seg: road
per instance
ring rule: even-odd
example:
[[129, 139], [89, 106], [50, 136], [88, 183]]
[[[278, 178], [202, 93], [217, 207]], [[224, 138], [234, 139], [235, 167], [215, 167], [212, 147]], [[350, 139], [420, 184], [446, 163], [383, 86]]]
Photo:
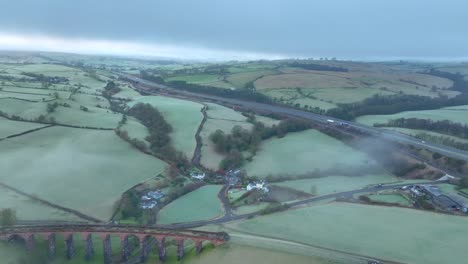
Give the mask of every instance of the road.
[[[313, 197], [298, 201], [290, 203], [288, 210], [299, 207], [309, 204], [330, 199], [345, 198], [351, 197], [356, 194], [361, 194], [393, 189], [402, 187], [408, 185], [408, 183], [404, 184], [394, 184], [384, 185], [381, 187], [375, 186], [354, 190], [336, 193]], [[198, 227], [208, 225], [217, 224], [221, 224], [234, 221], [241, 220], [261, 215], [261, 212], [256, 212], [239, 215], [234, 215], [229, 209], [224, 216], [216, 219], [198, 221], [183, 223], [179, 223], [164, 225], [156, 225], [156, 227], [163, 228], [185, 229]], [[429, 181], [427, 182], [422, 182], [417, 184], [430, 184], [434, 185], [448, 182], [446, 181]]]
[[[341, 122], [345, 122], [351, 127], [355, 128], [390, 141], [411, 145], [420, 148], [424, 148], [434, 152], [437, 152], [445, 156], [457, 159], [468, 161], [468, 152], [450, 147], [427, 142], [424, 143], [419, 139], [393, 131], [377, 128], [354, 122], [346, 121], [323, 115], [316, 114], [298, 109], [288, 107], [274, 104], [269, 104], [247, 101], [238, 99], [226, 98], [210, 95], [198, 93], [194, 93], [175, 89], [168, 86], [148, 81], [133, 75], [119, 73], [115, 73], [122, 77], [142, 85], [170, 91], [170, 92], [192, 98], [197, 98], [201, 100], [206, 100], [240, 106], [243, 108], [259, 111], [274, 113], [295, 118], [301, 118], [317, 122], [327, 123], [327, 120], [331, 119], [334, 120], [337, 125]], [[144, 90], [146, 93], [158, 95], [158, 94], [150, 91]]]

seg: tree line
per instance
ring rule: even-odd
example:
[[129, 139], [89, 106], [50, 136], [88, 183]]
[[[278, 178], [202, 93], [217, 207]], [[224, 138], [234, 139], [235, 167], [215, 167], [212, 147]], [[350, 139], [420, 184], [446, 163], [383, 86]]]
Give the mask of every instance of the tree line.
[[407, 118], [399, 118], [391, 120], [386, 123], [378, 124], [374, 124], [375, 127], [399, 127], [404, 128], [426, 130], [436, 132], [461, 138], [468, 139], [468, 126], [464, 124], [460, 123], [453, 122], [449, 120], [434, 121], [429, 119]]
[[375, 95], [362, 101], [362, 102], [346, 104], [339, 104], [337, 108], [330, 109], [326, 113], [327, 115], [345, 120], [352, 120], [358, 116], [369, 115], [378, 115], [393, 114], [405, 111], [430, 110], [435, 109], [439, 109], [443, 107], [462, 105], [468, 104], [468, 94], [461, 94], [455, 97], [451, 98], [444, 96], [433, 98], [423, 96], [398, 94], [399, 95]]
[[327, 111], [327, 115], [346, 120], [352, 120], [358, 116], [374, 114], [379, 115], [388, 114], [392, 114], [404, 111], [431, 110], [451, 106], [464, 105], [468, 104], [468, 81], [464, 79], [464, 76], [459, 73], [453, 74], [432, 69], [423, 73], [439, 77], [446, 78], [454, 81], [451, 90], [459, 91], [462, 93], [452, 98], [448, 98], [447, 96], [440, 96], [436, 98], [432, 98], [423, 96], [399, 94], [395, 95], [389, 95], [385, 96], [381, 95], [375, 95], [358, 103], [344, 104], [339, 104], [337, 108], [331, 109]]
[[311, 124], [304, 120], [294, 119], [282, 120], [278, 125], [274, 125], [271, 127], [266, 127], [263, 123], [256, 121], [254, 116], [251, 116], [248, 120], [254, 124], [253, 128], [250, 130], [245, 129], [238, 125], [233, 127], [230, 134], [226, 134], [221, 130], [218, 129], [209, 136], [210, 140], [214, 143], [216, 152], [227, 155], [220, 163], [220, 169], [226, 169], [235, 168], [241, 166], [244, 161], [243, 151], [248, 151], [253, 154], [255, 154], [262, 140], [265, 140], [274, 137], [283, 137], [290, 132], [297, 132], [311, 128]]
[[286, 64], [291, 67], [295, 67], [304, 69], [308, 70], [323, 71], [345, 72], [348, 72], [349, 70], [345, 68], [341, 67], [332, 66], [319, 64], [307, 63], [293, 62], [293, 63]]
[[144, 125], [148, 128], [149, 134], [145, 139], [149, 142], [151, 151], [157, 155], [173, 162], [175, 166], [181, 169], [185, 168], [188, 162], [184, 154], [174, 148], [171, 143], [170, 134], [173, 130], [172, 126], [166, 121], [161, 113], [155, 108], [149, 104], [142, 103], [138, 103], [128, 110], [128, 114], [136, 118]]
[[226, 98], [230, 98], [241, 99], [245, 100], [266, 103], [271, 103], [272, 99], [264, 95], [256, 92], [252, 89], [243, 89], [235, 90], [219, 88], [208, 86], [190, 83], [183, 81], [175, 81], [165, 82], [163, 78], [159, 76], [155, 76], [151, 74], [147, 71], [141, 71], [139, 76], [143, 79], [161, 84], [166, 84], [172, 88], [191, 92], [200, 93], [218, 96]]

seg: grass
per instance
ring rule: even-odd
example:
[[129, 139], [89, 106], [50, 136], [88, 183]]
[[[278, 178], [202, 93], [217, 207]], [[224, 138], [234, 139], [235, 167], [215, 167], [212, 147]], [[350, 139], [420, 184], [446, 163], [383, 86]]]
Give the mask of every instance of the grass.
[[281, 175], [288, 174], [293, 175], [298, 174], [302, 174], [316, 170], [316, 169], [323, 170], [338, 166], [354, 166], [365, 165], [371, 159], [363, 153], [357, 151], [347, 146], [343, 143], [316, 130], [308, 130], [301, 132], [288, 134], [283, 138], [275, 138], [264, 141], [261, 145], [260, 149], [254, 157], [252, 162], [246, 164], [244, 167], [249, 175], [263, 177], [270, 175]]
[[[380, 69], [368, 67], [353, 68], [348, 72], [338, 72], [312, 71], [286, 67], [279, 69], [283, 74], [270, 75], [262, 77], [255, 81], [255, 87], [263, 93], [271, 97], [279, 99], [282, 97], [287, 102], [294, 104], [308, 105], [314, 107], [318, 107], [326, 110], [332, 108], [332, 105], [320, 105], [319, 101], [322, 100], [330, 104], [359, 102], [376, 94], [385, 95], [396, 94], [400, 93], [433, 97], [437, 97], [441, 95], [452, 97], [460, 93], [459, 92], [446, 89], [453, 84], [450, 80], [433, 76], [422, 74], [389, 70], [385, 68]], [[307, 97], [313, 100], [305, 100], [304, 95], [296, 92], [296, 88], [302, 88]], [[353, 66], [344, 64], [343, 67]], [[435, 90], [431, 89], [433, 85]]]
[[389, 120], [401, 118], [410, 118], [429, 119], [434, 121], [449, 120], [453, 122], [462, 123], [468, 125], [468, 111], [462, 106], [457, 107], [441, 108], [442, 109], [432, 110], [410, 111], [406, 111], [395, 114], [389, 115], [369, 115], [358, 117], [357, 120], [360, 124], [361, 123], [368, 125], [372, 125], [376, 123], [387, 123]]
[[412, 204], [410, 201], [400, 194], [396, 193], [377, 193], [379, 194], [374, 194], [369, 196], [369, 198], [373, 201], [391, 203], [395, 203], [399, 204], [403, 206], [411, 206]]
[[127, 122], [119, 129], [127, 132], [129, 137], [132, 139], [138, 139], [143, 142], [147, 143], [148, 148], [150, 146], [149, 145], [145, 138], [150, 135], [147, 127], [140, 123], [140, 121], [135, 118], [130, 116], [131, 117], [127, 117]]
[[172, 143], [177, 150], [181, 151], [190, 159], [192, 156], [196, 147], [196, 142], [195, 135], [203, 118], [203, 114], [201, 113], [202, 105], [194, 102], [166, 97], [156, 96], [147, 96], [138, 98], [130, 103], [131, 106], [137, 103], [149, 103], [158, 109], [163, 115], [168, 123], [172, 125], [173, 131], [171, 134]]
[[230, 83], [235, 87], [239, 89], [239, 88], [243, 88], [250, 82], [252, 82], [261, 77], [274, 74], [278, 72], [271, 70], [259, 70], [261, 71], [257, 71], [238, 73], [229, 75], [226, 79], [229, 83]]
[[158, 219], [158, 223], [163, 224], [186, 222], [210, 219], [218, 216], [223, 213], [222, 205], [217, 197], [217, 195], [221, 188], [221, 186], [215, 185], [208, 185], [200, 188], [183, 196], [167, 205], [159, 212]]
[[228, 135], [234, 126], [239, 125], [246, 129], [252, 129], [252, 124], [246, 122], [247, 118], [240, 113], [226, 107], [219, 105], [210, 103], [206, 103], [208, 108], [206, 113], [208, 117], [204, 125], [200, 134], [202, 140], [201, 157], [201, 164], [205, 167], [213, 170], [217, 170], [219, 164], [224, 157], [224, 156], [215, 152], [214, 146], [209, 137], [212, 133], [219, 129]]
[[[104, 220], [108, 220], [113, 211], [113, 205], [120, 197], [122, 193], [136, 184], [154, 176], [163, 171], [166, 166], [165, 163], [155, 158], [141, 153], [116, 136], [113, 131], [105, 131], [52, 127], [19, 137], [0, 141], [0, 166], [3, 172], [0, 176], [0, 180], [11, 186], [54, 203], [71, 208]], [[27, 160], [27, 166], [23, 166]]]
[[210, 103], [204, 103], [208, 106], [207, 113], [207, 117], [213, 119], [222, 119], [236, 121], [240, 121], [244, 122], [247, 118], [239, 112], [236, 111], [232, 109], [221, 105]]
[[29, 130], [36, 129], [42, 127], [46, 125], [27, 122], [11, 121], [5, 118], [1, 117], [0, 118], [0, 139], [12, 135], [24, 132]]
[[243, 205], [241, 206], [236, 208], [234, 212], [239, 215], [241, 214], [245, 214], [259, 211], [265, 208], [270, 204], [265, 202], [261, 202], [257, 204], [247, 205]]
[[468, 140], [440, 133], [430, 131], [414, 129], [401, 128], [397, 127], [385, 127], [385, 129], [387, 129], [395, 131], [412, 136], [415, 136], [422, 133], [428, 134], [432, 136], [443, 137], [452, 139], [458, 142], [464, 143], [468, 143]]
[[[59, 106], [53, 113], [47, 113], [47, 102], [29, 102], [12, 99], [1, 99], [0, 110], [9, 115], [17, 115], [27, 120], [34, 120], [42, 114], [48, 118], [53, 117], [58, 124], [72, 125], [77, 126], [84, 126], [100, 128], [109, 128], [111, 129], [116, 128], [118, 123], [121, 119], [121, 114], [113, 113], [109, 110], [91, 105], [81, 104], [79, 102], [62, 99], [56, 101], [60, 104], [66, 103], [70, 105], [70, 107]], [[79, 109], [83, 105], [84, 105], [89, 109], [86, 112]]]
[[286, 181], [272, 184], [283, 187], [287, 187], [319, 196], [327, 194], [352, 190], [363, 188], [369, 185], [381, 183], [392, 183], [397, 181], [397, 178], [391, 175], [387, 174], [380, 174], [376, 175], [345, 176], [330, 176], [318, 178], [297, 180]]
[[5, 188], [0, 187], [0, 199], [1, 203], [0, 208], [10, 208], [15, 210], [18, 220], [57, 220], [78, 221], [82, 221], [84, 220], [73, 215], [68, 213], [45, 205], [39, 202]]
[[166, 80], [167, 81], [185, 81], [190, 83], [203, 84], [219, 81], [219, 75], [213, 74], [195, 74], [193, 75], [186, 75], [171, 77]]
[[407, 263], [423, 264], [456, 263], [463, 259], [468, 258], [468, 253], [464, 248], [468, 240], [466, 228], [468, 218], [402, 208], [370, 206], [354, 204], [338, 203], [311, 207], [298, 209], [272, 215], [259, 217], [241, 222], [227, 225], [241, 231], [299, 242], [364, 255]]

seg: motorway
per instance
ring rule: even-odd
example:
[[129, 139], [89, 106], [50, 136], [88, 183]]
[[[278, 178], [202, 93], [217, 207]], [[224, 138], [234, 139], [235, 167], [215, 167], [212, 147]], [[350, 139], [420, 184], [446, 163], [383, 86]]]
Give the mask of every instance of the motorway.
[[[457, 159], [468, 161], [468, 152], [453, 148], [428, 142], [424, 142], [419, 139], [393, 131], [377, 128], [354, 122], [346, 121], [293, 108], [272, 104], [268, 104], [242, 100], [238, 99], [225, 98], [216, 96], [179, 90], [164, 85], [151, 82], [129, 74], [117, 73], [119, 76], [142, 85], [170, 91], [170, 92], [191, 98], [196, 98], [200, 100], [206, 100], [233, 105], [237, 105], [243, 108], [257, 111], [274, 113], [295, 118], [301, 118], [317, 122], [327, 123], [327, 120], [331, 119], [335, 121], [335, 123], [345, 122], [351, 127], [373, 135], [378, 136], [383, 139], [399, 143], [411, 145], [415, 147], [428, 149], [433, 152], [437, 152], [445, 156]], [[142, 91], [150, 94], [161, 95], [147, 90], [135, 88], [138, 90]]]

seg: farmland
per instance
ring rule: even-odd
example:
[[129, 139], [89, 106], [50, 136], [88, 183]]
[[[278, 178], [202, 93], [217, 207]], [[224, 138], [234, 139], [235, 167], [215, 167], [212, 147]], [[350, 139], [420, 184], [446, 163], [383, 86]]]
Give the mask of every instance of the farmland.
[[[0, 152], [0, 166], [4, 172], [0, 177], [0, 181], [26, 192], [37, 196], [48, 201], [78, 210], [101, 219], [106, 220], [111, 216], [114, 204], [127, 189], [138, 183], [155, 176], [164, 170], [165, 163], [153, 157], [141, 153], [116, 136], [113, 131], [103, 131], [52, 127], [19, 137], [0, 142], [0, 148], [5, 151]], [[25, 160], [29, 161], [28, 166], [23, 166]]]
[[464, 228], [467, 224], [468, 218], [446, 215], [400, 208], [392, 208], [340, 203], [333, 204], [319, 205], [308, 208], [303, 208], [270, 216], [265, 216], [228, 225], [228, 229], [232, 228], [237, 231], [283, 239], [355, 253], [408, 263], [448, 263], [467, 258], [467, 252], [462, 248], [467, 241], [467, 233]]
[[209, 185], [200, 188], [183, 196], [175, 201], [172, 202], [161, 210], [158, 216], [158, 222], [162, 224], [185, 222], [210, 219], [221, 215], [223, 211], [221, 204], [217, 197], [217, 195], [221, 188], [221, 186]]
[[370, 175], [348, 176], [331, 176], [309, 179], [285, 181], [273, 184], [279, 186], [286, 187], [320, 196], [332, 193], [358, 189], [363, 188], [369, 185], [381, 183], [393, 183], [397, 181], [397, 178], [391, 175], [387, 174], [382, 174], [378, 175]]
[[203, 118], [203, 114], [201, 112], [203, 105], [197, 103], [184, 100], [170, 98], [157, 96], [148, 96], [142, 97], [136, 99], [130, 103], [131, 106], [137, 103], [148, 103], [154, 106], [161, 112], [173, 129], [171, 136], [174, 146], [177, 150], [181, 151], [189, 158], [191, 158], [196, 146], [195, 134]]
[[436, 121], [444, 120], [448, 120], [459, 123], [468, 124], [468, 113], [467, 109], [463, 106], [458, 106], [454, 107], [450, 107], [433, 110], [411, 111], [400, 112], [396, 114], [388, 115], [372, 115], [362, 116], [357, 118], [357, 122], [372, 126], [373, 124], [380, 123], [385, 123], [392, 119], [405, 118], [411, 118], [428, 119]]
[[218, 166], [224, 156], [215, 152], [214, 145], [209, 138], [210, 134], [219, 129], [228, 134], [234, 126], [239, 125], [246, 129], [250, 129], [253, 125], [245, 121], [247, 118], [238, 112], [226, 107], [210, 103], [206, 103], [207, 107], [206, 116], [207, 114], [207, 119], [201, 131], [200, 135], [202, 140], [201, 157], [201, 164], [207, 168], [215, 170], [218, 169]]
[[[355, 166], [366, 165], [370, 159], [364, 154], [352, 149], [341, 142], [315, 130], [309, 130], [296, 133], [291, 133], [282, 138], [275, 138], [267, 140], [261, 144], [260, 149], [257, 154], [253, 157], [253, 161], [245, 165], [245, 169], [249, 175], [264, 177], [271, 175], [289, 174], [290, 175], [307, 173], [316, 170], [324, 170], [339, 166]], [[337, 155], [343, 158], [336, 159]]]
[[12, 208], [16, 211], [16, 215], [19, 220], [59, 220], [78, 221], [82, 220], [73, 215], [60, 210], [49, 207], [39, 202], [27, 197], [0, 186], [0, 194], [1, 208]]
[[0, 117], [0, 139], [9, 136], [16, 134], [18, 134], [26, 131], [44, 127], [44, 125], [35, 123], [24, 122], [12, 121], [2, 117]]
[[403, 206], [410, 206], [412, 205], [410, 201], [401, 195], [396, 193], [379, 193], [371, 195], [369, 197], [371, 200], [372, 201], [390, 203], [394, 203], [399, 204]]

